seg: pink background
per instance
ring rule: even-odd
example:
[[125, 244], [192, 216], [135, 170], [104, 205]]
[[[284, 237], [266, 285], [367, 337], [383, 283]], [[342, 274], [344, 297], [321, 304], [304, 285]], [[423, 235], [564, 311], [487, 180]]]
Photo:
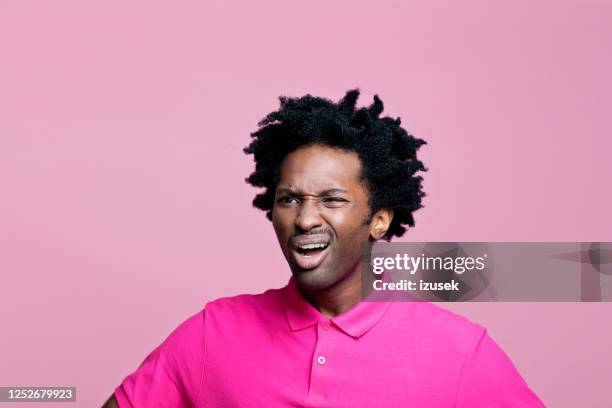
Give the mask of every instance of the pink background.
[[[75, 385], [78, 389], [78, 407], [101, 405], [119, 382], [178, 324], [216, 297], [283, 286], [289, 274], [269, 222], [249, 204], [256, 191], [243, 182], [253, 164], [241, 151], [260, 118], [278, 106], [278, 94], [298, 96], [308, 92], [337, 100], [352, 86], [363, 90], [362, 104], [369, 104], [374, 93], [381, 95], [390, 115], [401, 116], [407, 129], [430, 143], [421, 152], [427, 167], [425, 208], [416, 214], [417, 225], [404, 239], [415, 241], [612, 241], [611, 131], [612, 5], [606, 1], [324, 1], [197, 2], [193, 1], [12, 1], [0, 2], [0, 385]], [[612, 304], [509, 303], [447, 305], [485, 326], [513, 360], [532, 387], [550, 407], [611, 407], [609, 384], [612, 373]]]

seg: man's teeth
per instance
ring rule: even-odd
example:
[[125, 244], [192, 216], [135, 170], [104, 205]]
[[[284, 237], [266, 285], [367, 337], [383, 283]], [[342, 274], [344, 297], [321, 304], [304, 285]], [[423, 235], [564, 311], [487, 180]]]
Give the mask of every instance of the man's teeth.
[[315, 244], [308, 244], [300, 246], [300, 249], [305, 250], [316, 249], [320, 248], [324, 248], [328, 246], [328, 244], [326, 243], [317, 243]]

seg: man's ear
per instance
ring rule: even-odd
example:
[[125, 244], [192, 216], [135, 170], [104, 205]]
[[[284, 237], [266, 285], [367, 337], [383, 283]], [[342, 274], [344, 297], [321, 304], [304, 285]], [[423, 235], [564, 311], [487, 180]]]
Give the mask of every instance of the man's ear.
[[370, 227], [370, 235], [373, 240], [379, 240], [385, 235], [388, 230], [394, 214], [392, 209], [381, 209], [374, 214], [371, 218]]

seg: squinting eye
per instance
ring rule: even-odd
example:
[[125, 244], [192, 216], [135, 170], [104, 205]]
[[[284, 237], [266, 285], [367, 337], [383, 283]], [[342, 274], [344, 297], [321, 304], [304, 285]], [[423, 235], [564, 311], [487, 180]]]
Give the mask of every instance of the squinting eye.
[[348, 202], [349, 201], [345, 199], [340, 197], [328, 197], [323, 199], [323, 201], [326, 203], [339, 204], [346, 202]]
[[294, 197], [288, 196], [284, 196], [277, 199], [277, 202], [281, 204], [287, 204], [296, 203], [298, 202], [296, 198]]

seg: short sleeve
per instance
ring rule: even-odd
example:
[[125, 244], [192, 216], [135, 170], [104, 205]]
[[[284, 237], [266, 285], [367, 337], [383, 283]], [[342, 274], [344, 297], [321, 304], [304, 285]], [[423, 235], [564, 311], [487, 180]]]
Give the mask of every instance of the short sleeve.
[[468, 356], [459, 381], [456, 408], [541, 408], [545, 406], [536, 395], [528, 386], [506, 354], [488, 335], [483, 328], [476, 338]]
[[199, 395], [203, 374], [205, 339], [205, 313], [202, 311], [185, 321], [180, 325], [156, 348], [149, 354], [135, 371], [127, 376], [115, 390], [114, 394], [120, 408], [189, 407], [196, 407], [199, 403]]

